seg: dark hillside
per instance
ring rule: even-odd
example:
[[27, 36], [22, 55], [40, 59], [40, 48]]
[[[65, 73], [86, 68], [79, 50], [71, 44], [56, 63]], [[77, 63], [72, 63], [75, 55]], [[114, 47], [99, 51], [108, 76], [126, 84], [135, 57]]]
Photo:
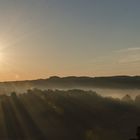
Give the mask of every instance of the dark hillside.
[[132, 137], [135, 137], [135, 131], [136, 127], [140, 124], [140, 107], [137, 100], [131, 103], [123, 101], [110, 98], [104, 98], [100, 96], [94, 92], [90, 91], [74, 90], [63, 91], [57, 90], [56, 91], [50, 90], [45, 90], [43, 91], [35, 89], [33, 90], [28, 90], [28, 92], [23, 94], [17, 95], [13, 92], [10, 96], [2, 95], [0, 97], [0, 115], [1, 113], [0, 122], [0, 139], [9, 140], [59, 140], [108, 140], [127, 140]]

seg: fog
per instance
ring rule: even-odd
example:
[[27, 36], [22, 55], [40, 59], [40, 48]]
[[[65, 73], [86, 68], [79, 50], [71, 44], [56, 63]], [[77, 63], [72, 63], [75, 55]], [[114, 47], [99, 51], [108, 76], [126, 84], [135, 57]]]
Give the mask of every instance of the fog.
[[[140, 95], [140, 89], [113, 89], [109, 88], [111, 89], [107, 88], [85, 88], [79, 87], [75, 89], [79, 89], [86, 91], [89, 91], [90, 90], [95, 92], [103, 97], [107, 97], [118, 98], [120, 99], [126, 95], [130, 95], [134, 100], [136, 96], [139, 95]], [[64, 89], [67, 90], [73, 89], [75, 88], [67, 88], [69, 89]], [[65, 90], [61, 88], [60, 90]]]
[[[133, 99], [138, 95], [140, 95], [140, 89], [115, 89], [109, 88], [111, 89], [107, 88], [92, 88], [76, 87], [72, 87], [70, 88], [51, 88], [53, 90], [64, 90], [79, 89], [86, 91], [90, 91], [88, 90], [94, 91], [98, 94], [102, 96], [103, 97], [107, 97], [118, 98], [120, 99], [126, 95], [130, 95]], [[15, 92], [19, 94], [25, 93], [27, 90], [36, 88], [42, 90], [44, 90], [51, 89], [47, 87], [34, 86], [31, 88], [28, 86], [19, 86], [7, 87], [6, 85], [6, 88], [4, 84], [0, 89], [0, 94], [10, 94], [11, 92]]]
[[130, 95], [133, 99], [138, 95], [140, 95], [140, 89], [132, 89], [134, 90], [126, 89], [103, 89], [99, 88], [101, 89], [97, 88], [95, 89], [91, 89], [97, 92], [99, 94], [104, 97], [109, 97], [107, 96], [115, 98], [121, 98], [125, 96], [126, 95]]

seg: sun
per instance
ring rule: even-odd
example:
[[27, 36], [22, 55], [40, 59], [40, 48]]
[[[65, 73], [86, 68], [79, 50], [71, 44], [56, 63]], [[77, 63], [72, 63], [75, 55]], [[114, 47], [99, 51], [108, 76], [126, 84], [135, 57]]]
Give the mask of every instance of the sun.
[[0, 62], [3, 61], [4, 56], [2, 52], [0, 52]]
[[5, 59], [5, 55], [3, 50], [0, 50], [0, 64], [3, 63], [4, 63]]

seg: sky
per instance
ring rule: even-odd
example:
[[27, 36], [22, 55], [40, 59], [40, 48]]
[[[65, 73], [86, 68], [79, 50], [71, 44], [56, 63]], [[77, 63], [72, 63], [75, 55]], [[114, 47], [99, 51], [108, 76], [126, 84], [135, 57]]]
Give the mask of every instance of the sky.
[[69, 76], [73, 75], [78, 76], [101, 76], [124, 75], [140, 75], [140, 1], [138, 0], [23, 0], [0, 0], [0, 81], [7, 81], [31, 79], [46, 78], [54, 75], [61, 76]]

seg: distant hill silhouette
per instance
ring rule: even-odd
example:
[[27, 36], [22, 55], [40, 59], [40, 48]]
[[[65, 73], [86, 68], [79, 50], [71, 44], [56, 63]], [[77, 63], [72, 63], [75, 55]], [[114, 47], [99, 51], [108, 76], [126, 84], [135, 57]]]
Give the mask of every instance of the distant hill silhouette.
[[24, 92], [29, 89], [37, 88], [42, 89], [67, 89], [84, 88], [88, 89], [91, 88], [100, 88], [119, 89], [140, 89], [140, 76], [121, 76], [103, 77], [77, 77], [73, 76], [67, 77], [60, 77], [54, 76], [47, 79], [28, 80], [24, 81], [3, 82], [0, 82], [0, 93], [8, 93], [12, 91], [15, 91], [19, 93]]

